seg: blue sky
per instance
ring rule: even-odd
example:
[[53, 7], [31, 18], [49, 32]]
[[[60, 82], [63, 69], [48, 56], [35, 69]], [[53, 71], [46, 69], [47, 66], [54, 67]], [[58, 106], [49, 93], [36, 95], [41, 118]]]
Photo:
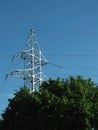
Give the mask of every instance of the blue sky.
[[62, 69], [54, 67], [50, 65], [45, 66], [44, 73], [49, 77], [55, 78], [57, 77], [66, 78], [71, 75], [75, 76], [80, 75], [84, 76], [84, 78], [91, 78], [96, 83], [98, 83], [98, 0], [8, 0], [10, 1], [4, 0], [0, 0], [0, 46], [1, 44], [0, 51], [0, 61], [1, 59], [0, 66], [0, 114], [8, 104], [8, 99], [12, 97], [13, 93], [21, 87], [23, 83], [20, 79], [16, 79], [11, 77], [3, 84], [5, 75], [7, 72], [17, 68], [18, 61], [12, 64], [10, 70], [9, 69], [10, 62], [13, 54], [18, 52], [25, 48], [26, 41], [30, 30], [32, 28], [38, 29], [37, 38], [41, 49], [45, 56], [47, 57], [48, 61], [63, 66]]

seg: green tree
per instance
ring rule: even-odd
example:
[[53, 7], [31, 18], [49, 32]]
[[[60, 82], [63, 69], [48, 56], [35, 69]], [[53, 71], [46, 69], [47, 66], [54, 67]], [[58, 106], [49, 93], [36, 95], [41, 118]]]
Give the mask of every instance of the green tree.
[[[67, 129], [76, 130], [91, 130], [90, 119], [92, 119], [93, 115], [91, 112], [92, 108], [92, 103], [90, 99], [92, 99], [93, 95], [90, 95], [93, 93], [91, 93], [94, 86], [94, 84], [90, 79], [86, 80], [85, 81], [82, 77], [78, 76], [77, 78], [71, 77], [69, 79], [63, 80], [61, 81], [59, 78], [55, 81], [50, 79], [49, 82], [44, 82], [41, 89], [48, 89], [48, 92], [53, 94], [57, 97], [59, 98], [60, 102], [62, 102], [62, 103], [58, 105], [55, 113], [58, 113], [58, 118], [56, 117], [56, 121], [58, 119], [57, 123], [60, 127], [60, 125], [63, 127]], [[61, 113], [59, 113], [59, 108], [60, 110]], [[59, 118], [61, 117], [61, 119]], [[60, 119], [60, 122], [59, 120]]]
[[93, 126], [94, 130], [98, 130], [98, 87], [94, 87], [96, 88], [93, 88], [93, 94], [94, 92], [93, 96], [94, 94], [92, 101], [93, 105], [92, 108], [92, 112], [94, 116], [93, 117], [91, 120], [92, 128]]
[[65, 80], [63, 79], [58, 78], [55, 80], [50, 79], [47, 81], [43, 82], [38, 91], [33, 92], [35, 93], [30, 93], [29, 89], [25, 87], [21, 88], [19, 92], [16, 92], [14, 97], [13, 99], [9, 99], [9, 103], [8, 106], [5, 111], [2, 115], [2, 120], [0, 124], [1, 129], [4, 130], [15, 130], [19, 129], [30, 130], [70, 130], [68, 129], [75, 130], [91, 130], [91, 127], [98, 129], [97, 121], [98, 121], [98, 92], [98, 88], [96, 92], [96, 89], [94, 83], [89, 79], [83, 79], [83, 78], [79, 76], [75, 78], [71, 77]]

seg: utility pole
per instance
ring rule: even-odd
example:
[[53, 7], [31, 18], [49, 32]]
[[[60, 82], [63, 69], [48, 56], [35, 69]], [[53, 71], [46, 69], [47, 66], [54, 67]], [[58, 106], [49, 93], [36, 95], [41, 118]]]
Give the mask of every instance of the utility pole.
[[26, 50], [22, 50], [22, 51], [14, 55], [14, 58], [17, 57], [21, 58], [23, 60], [24, 64], [24, 65], [23, 69], [13, 71], [7, 74], [7, 78], [10, 74], [10, 76], [15, 76], [19, 78], [22, 78], [24, 81], [24, 85], [30, 87], [31, 92], [34, 92], [36, 88], [37, 90], [41, 84], [43, 80], [46, 76], [42, 73], [42, 66], [47, 65], [45, 64], [49, 64], [48, 63], [47, 59], [43, 56], [38, 44], [36, 36], [36, 31], [35, 29], [31, 29], [29, 33], [29, 35], [28, 40], [26, 45], [27, 49]]

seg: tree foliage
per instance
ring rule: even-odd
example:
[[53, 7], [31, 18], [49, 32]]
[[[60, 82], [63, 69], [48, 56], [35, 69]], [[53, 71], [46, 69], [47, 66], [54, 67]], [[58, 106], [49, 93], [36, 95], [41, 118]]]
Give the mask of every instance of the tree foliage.
[[83, 79], [83, 78], [79, 76], [75, 78], [71, 77], [65, 80], [58, 78], [55, 80], [50, 79], [47, 81], [43, 82], [43, 83], [38, 90], [33, 93], [30, 93], [29, 89], [26, 87], [21, 88], [20, 91], [16, 92], [14, 97], [13, 99], [9, 99], [9, 103], [8, 106], [5, 111], [2, 115], [2, 119], [0, 122], [0, 126], [2, 130], [16, 130], [20, 129], [29, 130], [70, 130], [68, 129], [75, 130], [91, 130], [92, 127], [98, 130], [98, 88], [94, 86], [96, 85], [90, 80], [92, 79]]

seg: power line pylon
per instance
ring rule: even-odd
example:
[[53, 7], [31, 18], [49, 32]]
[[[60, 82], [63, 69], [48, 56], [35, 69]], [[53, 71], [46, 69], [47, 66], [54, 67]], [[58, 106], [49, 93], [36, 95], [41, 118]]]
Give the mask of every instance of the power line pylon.
[[39, 89], [38, 88], [41, 84], [43, 80], [46, 76], [42, 73], [42, 66], [47, 65], [45, 64], [49, 64], [48, 63], [47, 59], [43, 56], [38, 44], [36, 37], [36, 30], [32, 29], [30, 31], [29, 38], [26, 45], [27, 49], [28, 50], [23, 50], [20, 52], [14, 55], [14, 57], [18, 57], [22, 59], [24, 63], [24, 68], [22, 69], [13, 71], [7, 74], [7, 78], [10, 74], [10, 76], [15, 76], [19, 78], [22, 78], [24, 81], [24, 85], [30, 87], [32, 93], [33, 91], [34, 93], [35, 89]]

